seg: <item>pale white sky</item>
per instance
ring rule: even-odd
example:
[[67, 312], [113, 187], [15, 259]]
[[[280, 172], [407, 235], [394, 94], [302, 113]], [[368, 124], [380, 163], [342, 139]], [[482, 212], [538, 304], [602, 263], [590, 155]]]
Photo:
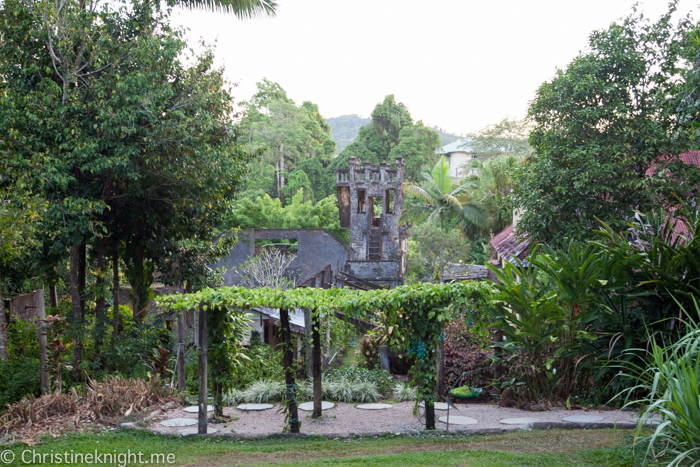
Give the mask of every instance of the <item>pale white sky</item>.
[[[407, 106], [413, 118], [458, 134], [477, 130], [506, 117], [523, 117], [538, 86], [552, 77], [557, 67], [563, 68], [586, 46], [589, 33], [608, 26], [611, 22], [630, 13], [634, 0], [280, 0], [276, 17], [241, 21], [230, 15], [198, 11], [174, 11], [173, 21], [190, 29], [188, 40], [194, 47], [200, 38], [215, 44], [218, 63], [225, 66], [227, 79], [240, 83], [233, 93], [237, 101], [247, 99], [256, 91], [255, 83], [265, 77], [280, 84], [298, 104], [307, 99], [317, 104], [325, 118], [349, 114], [369, 115], [376, 104], [392, 93]], [[646, 0], [639, 3], [646, 16], [656, 19], [667, 9], [668, 0]], [[699, 0], [680, 0], [680, 13], [696, 10]]]

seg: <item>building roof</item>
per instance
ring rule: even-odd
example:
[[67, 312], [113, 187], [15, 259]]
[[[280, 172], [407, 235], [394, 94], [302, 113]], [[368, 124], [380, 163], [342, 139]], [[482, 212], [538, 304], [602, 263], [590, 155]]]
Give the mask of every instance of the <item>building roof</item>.
[[463, 138], [446, 145], [441, 148], [436, 154], [448, 154], [454, 152], [460, 152], [471, 153], [472, 151], [471, 147], [469, 147], [469, 143], [471, 142], [471, 138]]
[[[686, 164], [696, 165], [694, 166], [700, 167], [700, 150], [694, 150], [679, 154], [678, 159]], [[653, 175], [656, 171], [656, 166], [653, 166], [646, 170], [646, 175], [649, 176]], [[670, 156], [669, 158], [664, 158], [667, 160], [671, 160]]]
[[527, 251], [530, 244], [528, 239], [520, 241], [515, 237], [513, 225], [511, 224], [491, 239], [490, 244], [493, 249], [503, 258], [508, 261], [512, 261], [513, 256], [523, 261], [527, 255]]
[[[304, 333], [305, 326], [304, 311], [296, 307], [296, 309], [290, 309], [289, 311], [290, 331], [297, 333]], [[264, 314], [278, 322], [280, 319], [280, 313], [278, 309], [263, 307], [256, 307], [252, 310], [259, 313]]]

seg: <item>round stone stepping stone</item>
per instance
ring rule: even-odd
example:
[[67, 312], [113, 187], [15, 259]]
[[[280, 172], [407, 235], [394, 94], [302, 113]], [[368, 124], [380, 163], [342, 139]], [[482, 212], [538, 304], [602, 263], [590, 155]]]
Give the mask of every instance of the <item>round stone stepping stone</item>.
[[533, 423], [541, 421], [539, 420], [541, 419], [526, 417], [522, 417], [524, 418], [511, 418], [499, 420], [501, 424], [510, 425], [521, 425]]
[[246, 404], [242, 404], [236, 407], [240, 410], [245, 411], [261, 411], [270, 409], [274, 407], [274, 405], [272, 404], [267, 404], [263, 403], [259, 404], [253, 403], [250, 403]]
[[[476, 419], [464, 416], [454, 416], [450, 415], [449, 418], [449, 425], [467, 425], [478, 424]], [[439, 418], [439, 422], [447, 423], [448, 419], [447, 415]]]
[[388, 409], [392, 407], [392, 405], [388, 404], [375, 403], [371, 403], [369, 404], [365, 404], [357, 405], [356, 407], [357, 409], [366, 410], [379, 410]]
[[[192, 413], [198, 413], [199, 411], [199, 407], [195, 405], [196, 406], [190, 406], [183, 409], [185, 412]], [[207, 405], [207, 412], [209, 412], [214, 411], [214, 407], [211, 405]]]
[[592, 423], [604, 421], [604, 417], [600, 416], [588, 415], [577, 415], [563, 418], [562, 420], [567, 422], [576, 423]]
[[170, 419], [161, 421], [160, 424], [167, 427], [184, 427], [196, 425], [199, 421], [197, 419], [181, 418], [174, 419]]
[[[192, 428], [187, 428], [180, 430], [178, 430], [178, 434], [185, 435], [198, 434], [198, 427], [190, 427]], [[218, 428], [214, 428], [208, 427], [207, 430], [207, 434], [212, 434], [218, 432]]]
[[[313, 411], [314, 409], [314, 403], [312, 402], [306, 402], [306, 403], [299, 404], [298, 409], [304, 411]], [[322, 410], [326, 410], [331, 409], [335, 407], [335, 404], [331, 402], [323, 401], [322, 402]]]
[[[437, 410], [448, 410], [448, 403], [436, 402], [434, 404], [434, 409]], [[424, 408], [425, 406], [424, 402], [420, 402], [419, 405], [420, 407]]]

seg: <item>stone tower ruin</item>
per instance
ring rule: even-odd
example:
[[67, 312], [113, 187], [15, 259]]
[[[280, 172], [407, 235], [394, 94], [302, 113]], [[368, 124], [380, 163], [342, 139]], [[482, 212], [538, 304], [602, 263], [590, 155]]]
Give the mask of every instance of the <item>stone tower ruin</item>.
[[348, 276], [355, 277], [379, 286], [395, 287], [404, 283], [406, 271], [407, 228], [398, 224], [403, 209], [404, 199], [402, 189], [405, 162], [401, 159], [396, 159], [396, 168], [392, 170], [389, 164], [383, 163], [378, 168], [366, 162], [362, 168], [357, 158], [349, 158], [349, 169], [336, 170], [336, 184], [341, 228], [350, 229], [350, 254], [345, 266], [345, 272]]

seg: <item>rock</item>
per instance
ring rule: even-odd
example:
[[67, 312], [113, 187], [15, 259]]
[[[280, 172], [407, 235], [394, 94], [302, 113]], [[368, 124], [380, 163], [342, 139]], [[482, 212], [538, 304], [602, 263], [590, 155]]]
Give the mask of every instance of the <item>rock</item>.
[[533, 405], [527, 405], [522, 408], [526, 410], [534, 412], [539, 412], [546, 411], [547, 409], [546, 405], [544, 403]]
[[119, 426], [123, 427], [132, 427], [136, 425], [132, 422], [127, 422], [119, 424], [121, 425]]
[[499, 403], [499, 406], [504, 407], [512, 407], [516, 405], [516, 401], [511, 390], [507, 389], [506, 389], [502, 392], [501, 397], [501, 399]]
[[147, 415], [144, 419], [145, 420], [151, 420], [157, 416], [161, 414], [162, 411], [160, 410], [155, 410]]

